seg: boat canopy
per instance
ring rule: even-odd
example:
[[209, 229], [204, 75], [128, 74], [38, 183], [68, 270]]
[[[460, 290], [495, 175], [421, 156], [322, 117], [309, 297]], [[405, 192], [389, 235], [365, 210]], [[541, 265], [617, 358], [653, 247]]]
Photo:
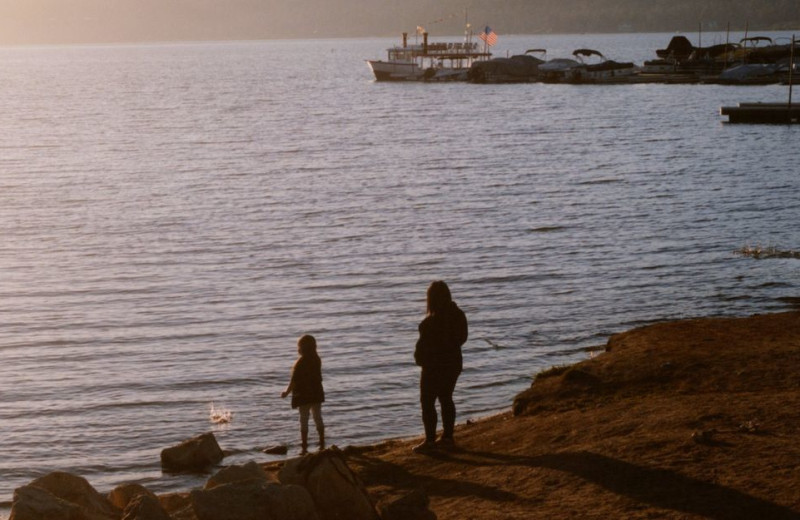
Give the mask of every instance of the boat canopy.
[[748, 43], [751, 43], [755, 45], [762, 42], [766, 42], [770, 45], [774, 44], [772, 38], [764, 36], [757, 36], [753, 37], [744, 38], [740, 40], [740, 44], [745, 45]]
[[673, 36], [669, 43], [668, 47], [665, 49], [660, 49], [656, 51], [657, 56], [661, 58], [669, 58], [679, 60], [687, 58], [695, 48], [685, 36]]
[[707, 47], [697, 47], [689, 57], [690, 60], [699, 60], [710, 59], [712, 60], [724, 57], [726, 54], [734, 52], [741, 47], [738, 44], [730, 43], [718, 44]]
[[576, 57], [584, 56], [588, 58], [590, 56], [597, 56], [603, 59], [606, 59], [602, 52], [591, 49], [575, 49], [571, 54]]
[[571, 59], [563, 58], [555, 58], [539, 65], [539, 70], [547, 72], [561, 72], [570, 70], [581, 65], [579, 62]]
[[483, 61], [474, 63], [471, 68], [468, 76], [471, 81], [479, 83], [488, 82], [508, 82], [529, 81], [536, 78], [538, 74], [538, 68], [540, 64], [544, 63], [543, 60], [524, 54], [526, 55], [515, 55], [508, 58], [497, 58], [487, 61]]

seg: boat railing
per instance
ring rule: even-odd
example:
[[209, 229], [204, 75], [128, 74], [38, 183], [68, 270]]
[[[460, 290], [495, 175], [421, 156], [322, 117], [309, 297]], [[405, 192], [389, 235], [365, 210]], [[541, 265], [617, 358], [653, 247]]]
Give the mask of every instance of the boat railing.
[[467, 53], [476, 51], [478, 47], [475, 42], [435, 42], [433, 43], [429, 43], [427, 47], [428, 52]]

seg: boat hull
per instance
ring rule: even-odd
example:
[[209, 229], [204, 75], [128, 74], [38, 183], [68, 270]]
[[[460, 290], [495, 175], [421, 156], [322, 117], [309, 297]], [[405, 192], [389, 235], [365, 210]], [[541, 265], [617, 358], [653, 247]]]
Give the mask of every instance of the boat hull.
[[436, 68], [431, 67], [427, 68], [421, 68], [415, 63], [380, 61], [366, 60], [375, 77], [376, 81], [395, 81], [399, 82], [406, 81], [441, 82], [450, 81], [466, 81], [468, 69]]
[[367, 62], [377, 81], [419, 81], [424, 75], [424, 71], [419, 68], [416, 63], [395, 62], [391, 62], [379, 60], [368, 60]]

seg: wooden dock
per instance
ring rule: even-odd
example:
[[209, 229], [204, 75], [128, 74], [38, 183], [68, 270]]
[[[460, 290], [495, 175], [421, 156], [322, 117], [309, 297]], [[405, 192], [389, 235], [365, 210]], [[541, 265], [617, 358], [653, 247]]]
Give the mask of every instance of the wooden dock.
[[800, 124], [800, 105], [788, 103], [740, 103], [737, 107], [720, 107], [720, 114], [729, 117], [728, 123], [755, 124]]

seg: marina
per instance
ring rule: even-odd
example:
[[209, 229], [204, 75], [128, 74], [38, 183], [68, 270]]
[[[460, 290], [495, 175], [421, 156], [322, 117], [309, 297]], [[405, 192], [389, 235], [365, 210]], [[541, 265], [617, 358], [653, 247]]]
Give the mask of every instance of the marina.
[[463, 42], [430, 42], [428, 32], [422, 34], [422, 43], [408, 44], [408, 33], [403, 33], [403, 45], [389, 48], [387, 60], [366, 60], [378, 81], [410, 81], [425, 82], [458, 81], [486, 84], [502, 83], [619, 84], [653, 83], [680, 84], [764, 85], [788, 83], [796, 45], [792, 39], [763, 36], [746, 36], [737, 43], [724, 42], [708, 46], [694, 45], [686, 36], [678, 35], [671, 38], [666, 48], [655, 50], [656, 57], [638, 65], [633, 62], [608, 59], [602, 51], [588, 48], [576, 48], [569, 57], [559, 56], [548, 60], [546, 48], [528, 49], [522, 54], [493, 57], [488, 45], [473, 41], [473, 36], [468, 23]]

